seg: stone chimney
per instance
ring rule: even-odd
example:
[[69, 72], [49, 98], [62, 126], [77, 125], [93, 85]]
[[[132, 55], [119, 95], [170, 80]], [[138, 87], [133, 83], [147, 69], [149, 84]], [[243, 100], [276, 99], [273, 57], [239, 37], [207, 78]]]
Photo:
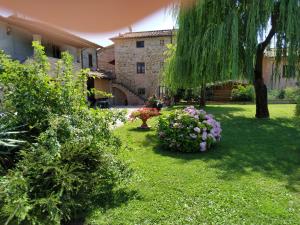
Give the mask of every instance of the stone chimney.
[[129, 26], [128, 29], [129, 29], [129, 33], [132, 33], [132, 26]]

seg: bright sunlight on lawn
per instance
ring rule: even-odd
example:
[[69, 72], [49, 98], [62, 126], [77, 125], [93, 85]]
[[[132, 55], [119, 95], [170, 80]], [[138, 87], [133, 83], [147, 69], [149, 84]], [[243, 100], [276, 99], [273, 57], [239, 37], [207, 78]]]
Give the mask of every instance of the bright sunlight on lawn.
[[[300, 218], [300, 127], [298, 122], [293, 118], [295, 105], [270, 105], [271, 120], [258, 120], [253, 118], [255, 106], [251, 105], [215, 105], [206, 107], [206, 112], [213, 113], [221, 123], [223, 129], [222, 140], [210, 151], [203, 153], [174, 153], [165, 151], [159, 148], [155, 130], [148, 132], [135, 130], [140, 121], [128, 124], [116, 130], [117, 135], [128, 145], [128, 150], [121, 156], [130, 161], [135, 173], [129, 194], [116, 200], [116, 207], [103, 212], [97, 211], [90, 217], [88, 224], [299, 224]], [[157, 118], [149, 120], [150, 125], [155, 126]], [[167, 109], [162, 113], [168, 113], [171, 109]]]

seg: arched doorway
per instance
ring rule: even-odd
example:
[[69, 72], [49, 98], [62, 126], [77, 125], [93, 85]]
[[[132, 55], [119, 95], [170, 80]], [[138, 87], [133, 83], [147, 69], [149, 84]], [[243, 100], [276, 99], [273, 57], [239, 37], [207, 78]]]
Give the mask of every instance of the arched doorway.
[[112, 88], [112, 93], [114, 97], [113, 100], [113, 104], [116, 105], [128, 105], [128, 101], [127, 97], [125, 93], [119, 89], [115, 87]]

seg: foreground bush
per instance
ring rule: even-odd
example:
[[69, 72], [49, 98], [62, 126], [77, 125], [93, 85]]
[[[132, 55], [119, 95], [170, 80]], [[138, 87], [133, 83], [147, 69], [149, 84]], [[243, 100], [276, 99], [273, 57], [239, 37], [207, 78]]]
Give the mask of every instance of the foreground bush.
[[0, 179], [0, 224], [23, 224], [58, 225], [78, 218], [82, 218], [94, 207], [105, 207], [111, 203], [114, 192], [118, 185], [126, 180], [129, 175], [127, 167], [118, 158], [118, 153], [122, 147], [120, 141], [111, 133], [110, 129], [117, 120], [124, 120], [123, 112], [101, 111], [89, 109], [86, 102], [87, 92], [85, 88], [87, 77], [86, 71], [75, 73], [73, 66], [73, 58], [67, 53], [62, 53], [62, 59], [57, 62], [55, 73], [51, 78], [49, 74], [49, 65], [42, 46], [34, 42], [35, 52], [35, 59], [29, 63], [22, 65], [0, 53], [0, 86], [4, 87], [4, 99], [3, 108], [5, 115], [14, 115], [14, 120], [5, 121], [9, 126], [22, 126], [26, 133], [27, 144], [18, 148], [15, 152], [15, 157], [11, 161], [12, 165], [9, 170], [1, 171], [4, 175]]
[[175, 111], [170, 114], [165, 116], [160, 116], [158, 124], [158, 133], [160, 140], [161, 145], [166, 149], [173, 151], [190, 152], [196, 152], [209, 150], [216, 142], [220, 141], [221, 135], [221, 130], [220, 123], [215, 120], [212, 115], [206, 113], [205, 111], [196, 109], [192, 106], [185, 109], [181, 111]]
[[232, 92], [231, 96], [233, 101], [253, 101], [254, 99], [254, 89], [252, 85], [242, 86], [244, 85], [239, 85], [233, 89]]
[[83, 214], [93, 207], [98, 206], [103, 206], [112, 200], [113, 191], [115, 186], [126, 178], [128, 174], [126, 168], [117, 158], [118, 149], [120, 148], [120, 141], [112, 135], [108, 129], [113, 115], [110, 111], [104, 112], [85, 110], [79, 115], [54, 117], [50, 119], [50, 127], [39, 136], [37, 143], [30, 148], [21, 151], [22, 160], [17, 164], [16, 169], [12, 170], [2, 179], [0, 188], [1, 198], [4, 202], [4, 206], [1, 212], [26, 224], [59, 224], [63, 221], [67, 221]]

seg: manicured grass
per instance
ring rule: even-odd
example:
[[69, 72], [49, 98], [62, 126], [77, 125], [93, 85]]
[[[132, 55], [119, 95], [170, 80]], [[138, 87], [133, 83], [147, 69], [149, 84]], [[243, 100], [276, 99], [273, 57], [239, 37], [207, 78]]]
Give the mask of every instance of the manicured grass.
[[[133, 181], [128, 191], [131, 194], [127, 200], [114, 207], [101, 212], [97, 210], [89, 217], [88, 224], [279, 224], [300, 224], [300, 124], [293, 117], [295, 105], [270, 105], [271, 120], [258, 120], [253, 117], [255, 110], [253, 105], [214, 105], [206, 107], [206, 111], [215, 115], [221, 122], [223, 130], [223, 140], [210, 152], [191, 154], [173, 153], [161, 150], [158, 146], [158, 140], [154, 130], [147, 132], [143, 132], [135, 130], [140, 121], [128, 124], [115, 131], [129, 148], [122, 155], [130, 164], [134, 171]], [[153, 118], [149, 123], [154, 127], [157, 120]], [[169, 108], [163, 112], [168, 113]]]

